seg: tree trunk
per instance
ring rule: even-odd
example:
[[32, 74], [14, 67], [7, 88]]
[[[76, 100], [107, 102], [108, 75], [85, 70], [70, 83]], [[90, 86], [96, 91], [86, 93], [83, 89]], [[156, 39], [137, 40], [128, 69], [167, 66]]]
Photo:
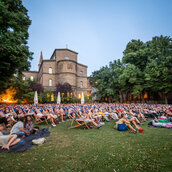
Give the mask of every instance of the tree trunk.
[[167, 94], [164, 94], [165, 104], [168, 104]]
[[120, 103], [122, 103], [122, 93], [123, 92], [119, 91]]

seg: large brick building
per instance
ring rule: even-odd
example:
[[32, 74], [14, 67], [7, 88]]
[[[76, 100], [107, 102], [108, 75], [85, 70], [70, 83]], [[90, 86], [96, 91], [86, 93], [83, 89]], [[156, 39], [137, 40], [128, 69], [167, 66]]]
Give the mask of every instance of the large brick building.
[[68, 83], [72, 86], [75, 96], [80, 97], [80, 96], [83, 91], [85, 95], [89, 95], [91, 91], [89, 87], [87, 75], [87, 66], [79, 63], [77, 61], [77, 57], [78, 53], [74, 51], [67, 49], [55, 49], [52, 55], [49, 60], [43, 60], [43, 58], [42, 51], [40, 55], [40, 60], [38, 66], [38, 71], [25, 71], [23, 72], [24, 76], [23, 80], [27, 79], [34, 80], [43, 85], [44, 89], [55, 90], [58, 83], [62, 84], [67, 82]]

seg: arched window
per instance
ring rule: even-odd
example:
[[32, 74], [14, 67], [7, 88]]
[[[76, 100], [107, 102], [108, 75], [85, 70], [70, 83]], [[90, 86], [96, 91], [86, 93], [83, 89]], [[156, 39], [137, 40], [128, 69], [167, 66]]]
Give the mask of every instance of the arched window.
[[52, 74], [52, 69], [53, 68], [49, 67], [49, 74]]
[[83, 71], [80, 71], [80, 76], [83, 76]]
[[49, 86], [52, 86], [52, 79], [50, 79], [49, 82]]
[[33, 81], [34, 79], [33, 75], [32, 77], [31, 75], [30, 80]]
[[80, 88], [83, 88], [83, 82], [81, 80], [80, 84]]

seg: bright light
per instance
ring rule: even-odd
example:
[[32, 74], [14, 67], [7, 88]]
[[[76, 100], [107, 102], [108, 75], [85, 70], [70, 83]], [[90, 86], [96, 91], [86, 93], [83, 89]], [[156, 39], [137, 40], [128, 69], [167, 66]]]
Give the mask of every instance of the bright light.
[[0, 102], [3, 103], [17, 103], [17, 99], [16, 101], [13, 97], [16, 93], [15, 89], [14, 88], [10, 88], [6, 90], [6, 92], [1, 94], [0, 97]]

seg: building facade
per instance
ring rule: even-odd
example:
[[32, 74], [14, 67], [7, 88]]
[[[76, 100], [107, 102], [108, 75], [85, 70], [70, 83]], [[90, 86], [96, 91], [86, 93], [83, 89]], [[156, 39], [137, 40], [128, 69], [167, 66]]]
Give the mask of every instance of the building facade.
[[27, 79], [34, 80], [43, 85], [44, 89], [49, 90], [53, 90], [53, 92], [56, 88], [56, 86], [59, 82], [61, 84], [68, 83], [72, 86], [74, 95], [80, 97], [82, 92], [86, 95], [90, 95], [91, 91], [90, 87], [89, 86], [87, 75], [87, 66], [82, 64], [78, 63], [78, 53], [69, 49], [55, 49], [52, 55], [49, 60], [43, 60], [43, 56], [41, 51], [40, 58], [40, 60], [38, 66], [38, 71], [24, 71], [23, 74], [24, 75], [23, 79], [25, 80]]

